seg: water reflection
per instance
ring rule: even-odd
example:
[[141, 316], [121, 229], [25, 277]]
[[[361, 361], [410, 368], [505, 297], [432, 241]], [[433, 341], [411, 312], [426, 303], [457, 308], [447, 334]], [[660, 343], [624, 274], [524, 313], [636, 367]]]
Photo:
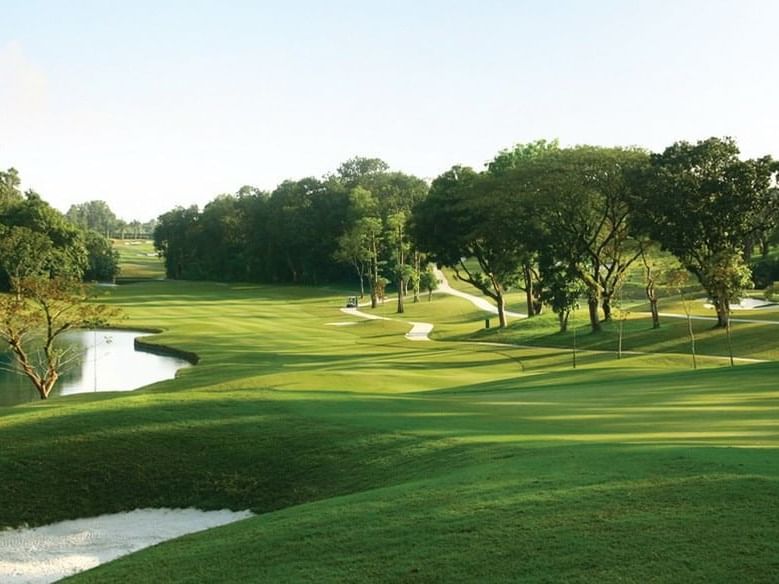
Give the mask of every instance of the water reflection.
[[[102, 330], [70, 331], [62, 335], [62, 342], [70, 347], [74, 358], [63, 373], [53, 391], [53, 396], [102, 391], [130, 391], [160, 381], [174, 378], [177, 370], [191, 365], [187, 361], [179, 358], [154, 354], [135, 350], [134, 339], [147, 333], [132, 331]], [[27, 378], [17, 373], [11, 373], [5, 370], [11, 361], [10, 354], [0, 354], [0, 406], [14, 405], [39, 399], [37, 393]]]

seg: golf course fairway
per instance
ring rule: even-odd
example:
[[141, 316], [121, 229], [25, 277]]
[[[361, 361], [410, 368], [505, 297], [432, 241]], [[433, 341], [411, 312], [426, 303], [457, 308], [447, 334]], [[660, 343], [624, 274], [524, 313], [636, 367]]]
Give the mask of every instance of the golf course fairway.
[[[576, 369], [571, 368], [571, 350], [552, 328], [544, 334], [533, 323], [516, 322], [504, 333], [480, 332], [485, 315], [463, 299], [434, 294], [433, 302], [407, 303], [405, 315], [394, 315], [391, 301], [373, 312], [393, 320], [365, 320], [339, 312], [346, 294], [338, 289], [162, 281], [114, 287], [106, 301], [121, 307], [128, 317], [121, 326], [164, 330], [147, 341], [199, 355], [199, 365], [180, 371], [178, 377], [134, 392], [81, 395], [0, 409], [0, 527], [32, 526], [141, 508], [250, 509], [256, 517], [170, 541], [74, 576], [69, 582], [729, 582], [773, 582], [779, 572], [779, 367], [775, 358], [779, 327], [755, 325], [733, 340], [740, 358], [761, 360], [728, 367], [720, 340], [703, 340], [698, 370], [691, 370], [682, 326], [667, 324], [653, 337], [645, 321], [631, 321], [631, 353], [618, 360], [608, 342], [582, 333]], [[403, 320], [433, 323], [433, 342], [411, 342], [404, 337], [411, 326]], [[518, 346], [496, 346], [476, 341], [505, 341]]]

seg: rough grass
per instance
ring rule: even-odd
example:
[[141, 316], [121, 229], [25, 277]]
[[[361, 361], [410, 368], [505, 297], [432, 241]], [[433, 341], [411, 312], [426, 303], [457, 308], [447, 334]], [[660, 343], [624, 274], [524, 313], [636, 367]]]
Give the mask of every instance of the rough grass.
[[[344, 293], [305, 288], [152, 282], [116, 288], [110, 301], [126, 308], [129, 326], [159, 326], [167, 331], [151, 340], [200, 354], [201, 362], [174, 379], [131, 394], [93, 394], [0, 409], [0, 526], [41, 523], [150, 506], [253, 509], [258, 517], [163, 544], [72, 578], [77, 582], [321, 582], [770, 582], [779, 568], [779, 397], [776, 362], [721, 368], [722, 359], [704, 359], [710, 367], [691, 372], [687, 356], [672, 351], [617, 360], [612, 351], [582, 352], [578, 369], [570, 368], [570, 353], [541, 320], [517, 324], [506, 334], [530, 347], [498, 347], [451, 339], [473, 333], [481, 316], [461, 300], [436, 296], [432, 303], [409, 304], [404, 319], [435, 322], [439, 342], [407, 342], [403, 337], [409, 326], [401, 321], [359, 321], [338, 311]], [[630, 348], [650, 349], [662, 344], [647, 333]], [[741, 355], [761, 355], [760, 350], [739, 345], [745, 334], [733, 336]], [[673, 328], [659, 332], [673, 346]]]

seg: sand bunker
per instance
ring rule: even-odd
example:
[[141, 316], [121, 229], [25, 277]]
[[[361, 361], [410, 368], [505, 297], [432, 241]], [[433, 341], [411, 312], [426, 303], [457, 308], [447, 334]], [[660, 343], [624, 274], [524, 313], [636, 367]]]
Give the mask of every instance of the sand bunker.
[[203, 511], [191, 509], [142, 509], [129, 512], [61, 522], [47, 526], [0, 531], [0, 581], [4, 584], [39, 584], [50, 583], [78, 572], [89, 569], [119, 557], [176, 537], [237, 521], [254, 515], [248, 511], [234, 512], [226, 510], [216, 511]]
[[[742, 298], [739, 303], [731, 303], [730, 308], [733, 310], [750, 310], [773, 306], [774, 303], [766, 300], [751, 298]], [[706, 308], [715, 308], [710, 302], [706, 301], [703, 306]]]

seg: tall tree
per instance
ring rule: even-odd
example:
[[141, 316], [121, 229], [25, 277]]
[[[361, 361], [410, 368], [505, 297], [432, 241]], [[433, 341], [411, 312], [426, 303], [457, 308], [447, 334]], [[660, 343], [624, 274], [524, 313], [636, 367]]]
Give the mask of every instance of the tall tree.
[[778, 170], [777, 163], [768, 156], [752, 160], [740, 160], [738, 147], [733, 139], [713, 137], [693, 144], [683, 141], [675, 143], [659, 154], [652, 154], [650, 167], [640, 177], [642, 189], [636, 193], [634, 222], [678, 258], [684, 267], [696, 276], [711, 298], [717, 314], [718, 326], [727, 327], [729, 320], [731, 302], [739, 296], [745, 284], [745, 267], [742, 255], [744, 242], [765, 226], [765, 217], [776, 216], [779, 202], [772, 192]]
[[[360, 285], [360, 297], [364, 298], [364, 286], [365, 278], [371, 274], [373, 266], [374, 256], [373, 246], [376, 242], [373, 234], [374, 226], [365, 219], [374, 218], [380, 222], [377, 203], [372, 193], [363, 187], [357, 186], [349, 192], [345, 220], [346, 226], [344, 232], [338, 237], [338, 246], [334, 255], [335, 260], [351, 265], [355, 269]], [[375, 286], [371, 285], [372, 291]], [[373, 293], [372, 299], [376, 297]]]
[[389, 165], [381, 159], [364, 157], [353, 157], [340, 165], [336, 172], [336, 177], [349, 188], [353, 188], [357, 186], [366, 186], [372, 177], [380, 176], [389, 170]]
[[160, 216], [153, 235], [155, 248], [164, 259], [167, 278], [178, 279], [196, 278], [200, 276], [199, 259], [197, 252], [197, 234], [199, 214], [197, 206], [186, 208], [178, 207]]
[[0, 214], [6, 208], [19, 203], [23, 200], [22, 194], [20, 188], [21, 183], [18, 172], [15, 168], [10, 168], [6, 171], [0, 171]]
[[513, 148], [500, 151], [492, 161], [487, 164], [487, 174], [495, 179], [491, 182], [493, 191], [490, 196], [496, 198], [495, 207], [495, 215], [506, 216], [513, 225], [514, 246], [521, 265], [521, 278], [517, 287], [525, 292], [528, 318], [540, 314], [542, 309], [541, 286], [538, 262], [543, 245], [543, 231], [539, 215], [537, 211], [538, 203], [535, 190], [524, 189], [524, 182], [515, 180], [523, 167], [548, 155], [559, 151], [559, 141], [538, 140], [524, 144], [517, 144]]
[[634, 238], [630, 230], [630, 203], [635, 183], [630, 180], [636, 168], [646, 164], [647, 155], [641, 150], [580, 146], [551, 152], [532, 160], [511, 172], [511, 179], [519, 188], [533, 194], [537, 214], [547, 235], [544, 244], [556, 259], [571, 267], [587, 287], [588, 304], [591, 328], [595, 333], [601, 329], [599, 306], [603, 311], [605, 320], [610, 319], [612, 298], [623, 282], [627, 270], [640, 256], [643, 241]]
[[102, 234], [107, 237], [110, 237], [112, 233], [119, 225], [120, 221], [105, 201], [99, 200], [94, 200], [83, 203], [72, 205], [66, 213], [66, 218], [73, 223], [85, 230], [93, 230]]
[[23, 227], [32, 232], [45, 236], [52, 243], [46, 258], [46, 271], [51, 275], [66, 275], [77, 279], [82, 277], [88, 265], [88, 256], [84, 241], [84, 232], [66, 220], [63, 215], [48, 204], [35, 192], [27, 191], [22, 199], [0, 210], [0, 223], [10, 229], [14, 227]]
[[[415, 207], [410, 226], [413, 241], [419, 249], [429, 253], [434, 262], [454, 268], [458, 278], [471, 284], [496, 302], [500, 328], [507, 325], [505, 310], [505, 293], [515, 283], [520, 263], [512, 243], [512, 226], [495, 208], [493, 199], [487, 197], [493, 190], [489, 178], [479, 174], [467, 167], [455, 166], [434, 180], [431, 186], [429, 196]], [[469, 264], [468, 257], [475, 260], [477, 268]]]
[[85, 244], [88, 256], [88, 263], [87, 268], [84, 274], [84, 279], [88, 281], [112, 282], [119, 273], [119, 254], [113, 247], [110, 240], [98, 231], [86, 231], [85, 238]]
[[409, 253], [410, 244], [406, 235], [406, 223], [407, 219], [405, 211], [399, 211], [389, 216], [387, 221], [388, 233], [388, 240], [393, 248], [392, 252], [395, 262], [395, 275], [398, 294], [397, 303], [397, 313], [404, 313], [404, 296], [406, 292], [406, 288], [405, 284], [410, 274], [411, 268], [406, 264], [406, 259]]
[[4, 272], [0, 278], [4, 288], [9, 287], [12, 280], [30, 276], [47, 274], [50, 270], [53, 254], [53, 244], [47, 235], [32, 230], [23, 226], [6, 227], [0, 224], [0, 270]]

